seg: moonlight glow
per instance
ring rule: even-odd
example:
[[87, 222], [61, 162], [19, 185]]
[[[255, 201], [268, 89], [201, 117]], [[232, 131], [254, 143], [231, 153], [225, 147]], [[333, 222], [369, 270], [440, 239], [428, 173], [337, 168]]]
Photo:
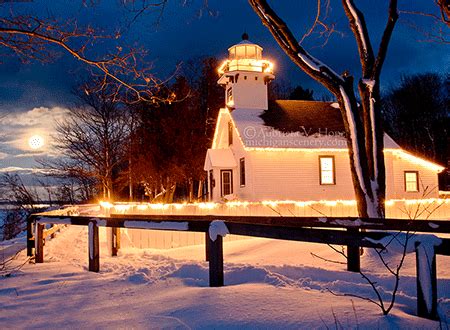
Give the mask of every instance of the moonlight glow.
[[31, 149], [35, 150], [40, 149], [44, 146], [45, 142], [43, 137], [39, 135], [34, 135], [29, 138], [28, 143]]

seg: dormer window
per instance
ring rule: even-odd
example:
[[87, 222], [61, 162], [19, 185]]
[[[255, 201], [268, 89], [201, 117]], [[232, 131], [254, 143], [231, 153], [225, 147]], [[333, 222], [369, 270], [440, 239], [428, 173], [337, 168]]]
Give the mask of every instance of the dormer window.
[[228, 124], [228, 144], [229, 146], [233, 144], [233, 125], [231, 121], [229, 121]]

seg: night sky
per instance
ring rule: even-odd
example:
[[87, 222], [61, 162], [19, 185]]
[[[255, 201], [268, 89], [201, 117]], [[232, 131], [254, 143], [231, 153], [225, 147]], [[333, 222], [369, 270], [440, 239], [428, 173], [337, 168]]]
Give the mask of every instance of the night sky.
[[[294, 66], [279, 48], [266, 28], [244, 0], [225, 1], [208, 1], [211, 14], [202, 6], [203, 0], [190, 1], [188, 6], [182, 6], [183, 1], [175, 0], [169, 2], [159, 23], [154, 25], [159, 13], [142, 15], [130, 27], [125, 29], [118, 43], [144, 46], [149, 52], [148, 58], [152, 60], [155, 74], [161, 78], [170, 76], [177, 64], [202, 56], [215, 56], [221, 59], [226, 57], [227, 48], [239, 41], [244, 30], [249, 34], [250, 40], [264, 47], [264, 56], [274, 61], [276, 77], [293, 85], [300, 84], [305, 87], [314, 89], [316, 98], [327, 95], [326, 91]], [[87, 74], [86, 67], [62, 52], [56, 60], [48, 64], [37, 63], [23, 64], [14, 57], [8, 56], [8, 51], [0, 46], [2, 57], [0, 70], [0, 171], [8, 171], [19, 168], [30, 168], [35, 166], [35, 157], [58, 157], [52, 150], [51, 144], [54, 120], [64, 118], [65, 109], [75, 103], [69, 90]], [[418, 41], [425, 38], [404, 20], [414, 21], [418, 28], [426, 29], [434, 22], [422, 17], [404, 15], [396, 27], [382, 75], [382, 88], [386, 89], [398, 82], [402, 74], [422, 72], [448, 72], [450, 61], [448, 45]], [[62, 20], [76, 18], [80, 24], [90, 24], [109, 33], [126, 27], [134, 14], [117, 5], [119, 1], [101, 1], [94, 7], [84, 7], [81, 1], [36, 1], [30, 2], [0, 5], [1, 16], [5, 16], [11, 5], [16, 12], [32, 14], [42, 18], [49, 16]], [[354, 40], [339, 1], [332, 1], [328, 22], [335, 22], [339, 34], [334, 34], [325, 47], [321, 47], [322, 40], [313, 35], [304, 45], [307, 49], [338, 72], [349, 71], [358, 78], [359, 64]], [[314, 1], [272, 1], [274, 7], [287, 22], [299, 38], [310, 26], [314, 18], [316, 9]], [[376, 50], [379, 38], [385, 23], [387, 1], [367, 1], [355, 1], [366, 14], [373, 45]], [[407, 5], [409, 10], [424, 10], [437, 12], [433, 1], [399, 1], [400, 10]], [[28, 138], [35, 134], [42, 135], [46, 140], [45, 146], [37, 151], [31, 149], [28, 145]], [[105, 42], [92, 51], [99, 54], [112, 45]]]

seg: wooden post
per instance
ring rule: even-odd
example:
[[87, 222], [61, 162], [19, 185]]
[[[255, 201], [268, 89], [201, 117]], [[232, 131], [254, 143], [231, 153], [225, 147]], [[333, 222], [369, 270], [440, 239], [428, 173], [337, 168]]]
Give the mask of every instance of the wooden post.
[[121, 230], [120, 228], [116, 228], [117, 232], [116, 230], [116, 242], [117, 250], [119, 251], [121, 247]]
[[44, 229], [45, 224], [36, 223], [35, 230], [35, 263], [43, 263], [44, 261], [44, 239], [43, 235]]
[[97, 224], [95, 221], [91, 221], [88, 226], [88, 234], [89, 248], [88, 246], [89, 254], [89, 271], [95, 272], [99, 272], [99, 232]]
[[[353, 272], [359, 272], [360, 270], [360, 247], [357, 245], [348, 245], [347, 248], [347, 270]], [[355, 228], [349, 228], [348, 227], [347, 232], [356, 234], [359, 233], [359, 229]]]
[[33, 238], [33, 223], [34, 221], [33, 217], [29, 216], [27, 219], [27, 256], [32, 256], [33, 254], [34, 243]]
[[111, 230], [111, 255], [113, 256], [117, 256], [120, 246], [120, 228], [114, 227], [112, 227]]
[[210, 241], [209, 234], [207, 231], [205, 234], [205, 261], [209, 261]]
[[[437, 320], [439, 319], [437, 311], [437, 283], [436, 260], [436, 254], [433, 250], [433, 256], [426, 256], [426, 258], [421, 258], [420, 243], [416, 242], [415, 246], [416, 248], [416, 268], [417, 302], [417, 312], [418, 316], [430, 319]], [[427, 298], [430, 299], [431, 309], [429, 310], [427, 306], [426, 297], [430, 295], [432, 296]], [[430, 280], [430, 283], [422, 283], [426, 280]], [[428, 287], [431, 292], [424, 292]], [[422, 272], [429, 272], [429, 274], [425, 274]], [[421, 254], [425, 254], [424, 250]]]
[[209, 242], [209, 277], [210, 287], [220, 287], [224, 285], [223, 260], [223, 243], [222, 236], [217, 236], [216, 240], [212, 241], [207, 232], [207, 239]]

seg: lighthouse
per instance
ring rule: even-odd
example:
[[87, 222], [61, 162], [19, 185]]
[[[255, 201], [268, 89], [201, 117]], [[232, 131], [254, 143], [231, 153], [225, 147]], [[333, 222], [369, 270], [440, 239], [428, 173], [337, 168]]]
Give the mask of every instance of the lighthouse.
[[222, 85], [225, 89], [225, 98], [226, 106], [231, 109], [239, 108], [242, 109], [259, 109], [263, 110], [268, 109], [268, 83], [274, 79], [273, 70], [273, 63], [267, 60], [262, 58], [262, 47], [249, 41], [247, 33], [243, 33], [242, 41], [232, 46], [228, 50], [228, 59], [224, 61], [218, 70], [220, 77], [218, 84]]

